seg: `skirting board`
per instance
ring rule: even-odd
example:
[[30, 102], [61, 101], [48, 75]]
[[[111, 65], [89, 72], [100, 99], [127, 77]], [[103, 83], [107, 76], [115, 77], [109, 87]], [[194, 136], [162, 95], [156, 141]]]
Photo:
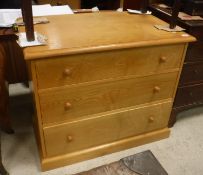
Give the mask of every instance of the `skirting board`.
[[169, 137], [170, 132], [170, 128], [165, 128], [163, 129], [144, 134], [124, 139], [110, 143], [101, 145], [86, 149], [58, 156], [47, 158], [42, 159], [41, 161], [41, 165], [42, 171], [46, 171], [52, 169], [68, 165], [82, 161], [98, 157], [103, 156], [107, 154], [115, 152], [120, 151], [134, 147], [148, 143], [160, 140]]

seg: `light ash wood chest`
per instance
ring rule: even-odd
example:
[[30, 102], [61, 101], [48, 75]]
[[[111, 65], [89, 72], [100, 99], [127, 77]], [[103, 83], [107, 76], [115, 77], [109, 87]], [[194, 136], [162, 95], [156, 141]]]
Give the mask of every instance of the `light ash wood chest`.
[[32, 79], [34, 96], [36, 108], [36, 115], [34, 118], [34, 122], [37, 139], [41, 157], [42, 169], [45, 170], [100, 156], [168, 137], [169, 135], [168, 122], [174, 97], [176, 90], [188, 42], [196, 40], [189, 35], [185, 37], [184, 32], [176, 33], [169, 33], [155, 29], [153, 25], [166, 23], [152, 16], [148, 16], [130, 15], [126, 13], [106, 12], [89, 14], [57, 16], [49, 17], [50, 23], [46, 25], [38, 25], [34, 29], [48, 37], [48, 45], [29, 48], [24, 49], [24, 54], [30, 68], [30, 74]]

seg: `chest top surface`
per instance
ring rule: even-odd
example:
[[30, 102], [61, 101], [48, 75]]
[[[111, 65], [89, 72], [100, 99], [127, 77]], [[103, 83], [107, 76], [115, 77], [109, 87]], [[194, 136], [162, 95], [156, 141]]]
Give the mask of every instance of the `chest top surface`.
[[168, 44], [190, 42], [196, 40], [191, 36], [183, 36], [184, 32], [179, 32], [175, 33], [158, 30], [153, 26], [157, 24], [160, 25], [166, 25], [166, 23], [159, 19], [151, 15], [134, 15], [123, 12], [124, 13], [114, 12], [101, 12], [95, 13], [73, 15], [51, 16], [47, 17], [50, 23], [42, 25], [36, 25], [34, 30], [44, 35], [48, 38], [48, 44], [44, 46], [31, 47], [24, 49], [25, 59], [27, 60], [47, 57], [65, 55], [80, 53], [108, 50], [124, 48], [139, 47], [154, 45]]

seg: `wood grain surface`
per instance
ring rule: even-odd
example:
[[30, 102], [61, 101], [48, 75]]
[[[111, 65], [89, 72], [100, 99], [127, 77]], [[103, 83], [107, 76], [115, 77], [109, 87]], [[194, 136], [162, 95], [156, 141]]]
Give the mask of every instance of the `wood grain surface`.
[[[46, 46], [30, 47], [24, 49], [25, 59], [27, 60], [32, 59], [36, 59], [53, 56], [66, 55], [79, 53], [83, 53], [108, 50], [135, 47], [147, 46], [154, 45], [171, 44], [195, 41], [195, 38], [191, 36], [185, 36], [183, 32], [177, 32], [175, 33], [158, 30], [153, 25], [166, 25], [166, 23], [151, 15], [134, 15], [126, 13], [110, 12], [100, 12], [98, 13], [94, 13], [74, 15], [68, 15], [48, 16], [49, 23], [45, 25], [36, 25], [34, 29], [44, 35], [48, 38]], [[23, 31], [23, 27], [19, 30]]]
[[[49, 124], [55, 122], [62, 122], [72, 120], [76, 120], [84, 116], [113, 110], [137, 105], [152, 102], [159, 100], [172, 98], [177, 77], [177, 71], [172, 73], [162, 74], [158, 75], [136, 78], [123, 79], [100, 83], [98, 84], [91, 84], [87, 85], [75, 86], [51, 89], [39, 93], [42, 117], [43, 124]], [[67, 102], [71, 105], [67, 110], [66, 106]]]
[[134, 107], [123, 110], [120, 110], [103, 114], [95, 115], [94, 117], [78, 121], [74, 121], [69, 123], [64, 123], [60, 125], [53, 125], [50, 127], [45, 127], [44, 130], [45, 141], [47, 153], [47, 156], [59, 155], [64, 153], [68, 153], [101, 145], [119, 140], [155, 130], [161, 129], [166, 127], [168, 123], [169, 115], [171, 108], [171, 101], [167, 101], [162, 103], [138, 107]]
[[153, 26], [156, 24], [167, 24], [151, 15], [132, 15], [127, 13], [109, 12], [100, 12], [88, 14], [53, 16], [49, 16], [50, 23], [48, 24], [35, 26], [37, 31], [47, 36], [49, 43], [45, 46], [41, 46], [26, 48], [24, 50], [24, 55], [30, 66], [37, 112], [37, 116], [35, 120], [36, 132], [38, 139], [38, 144], [40, 149], [42, 170], [46, 170], [93, 158], [117, 151], [133, 147], [168, 137], [170, 132], [167, 126], [170, 112], [185, 54], [187, 46], [187, 42], [195, 41], [195, 38], [187, 35], [183, 32], [172, 33], [158, 30]]
[[146, 133], [131, 137], [125, 138], [124, 139], [105, 144], [82, 150], [76, 151], [72, 153], [69, 153], [55, 156], [51, 157], [45, 157], [41, 160], [42, 168], [43, 171], [52, 169], [58, 167], [63, 166], [77, 162], [90, 159], [97, 157], [103, 156], [109, 153], [111, 153], [125, 149], [130, 148], [148, 143], [163, 139], [169, 137], [170, 131], [168, 128], [163, 128], [165, 129], [162, 129]]
[[[184, 49], [184, 44], [178, 44], [176, 45], [170, 45], [155, 47], [147, 47], [132, 49], [127, 49], [112, 51], [95, 53], [87, 54], [83, 54], [60, 57], [58, 57], [51, 59], [38, 60], [36, 63], [36, 67], [38, 79], [38, 83], [39, 89], [43, 89], [48, 88], [81, 83], [114, 78], [130, 76], [132, 75], [141, 76], [168, 71], [175, 70], [179, 69]], [[47, 67], [49, 68], [47, 71]]]

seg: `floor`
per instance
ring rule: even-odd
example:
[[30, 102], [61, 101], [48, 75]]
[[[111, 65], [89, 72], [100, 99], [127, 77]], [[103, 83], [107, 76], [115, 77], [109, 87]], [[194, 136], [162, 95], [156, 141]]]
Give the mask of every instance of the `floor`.
[[11, 114], [13, 118], [13, 123], [15, 131], [15, 135], [2, 134], [2, 150], [3, 162], [10, 175], [67, 175], [74, 174], [78, 172], [85, 171], [93, 168], [99, 166], [116, 161], [129, 155], [132, 155], [145, 150], [150, 149], [163, 166], [169, 175], [203, 175], [203, 168], [202, 164], [203, 160], [203, 108], [197, 108], [183, 112], [178, 116], [178, 120], [175, 126], [171, 130], [171, 134], [169, 138], [156, 142], [112, 154], [87, 161], [41, 173], [40, 170], [39, 158], [35, 139], [32, 126], [32, 117], [33, 113], [30, 90], [25, 88], [20, 84], [10, 86], [10, 97]]

